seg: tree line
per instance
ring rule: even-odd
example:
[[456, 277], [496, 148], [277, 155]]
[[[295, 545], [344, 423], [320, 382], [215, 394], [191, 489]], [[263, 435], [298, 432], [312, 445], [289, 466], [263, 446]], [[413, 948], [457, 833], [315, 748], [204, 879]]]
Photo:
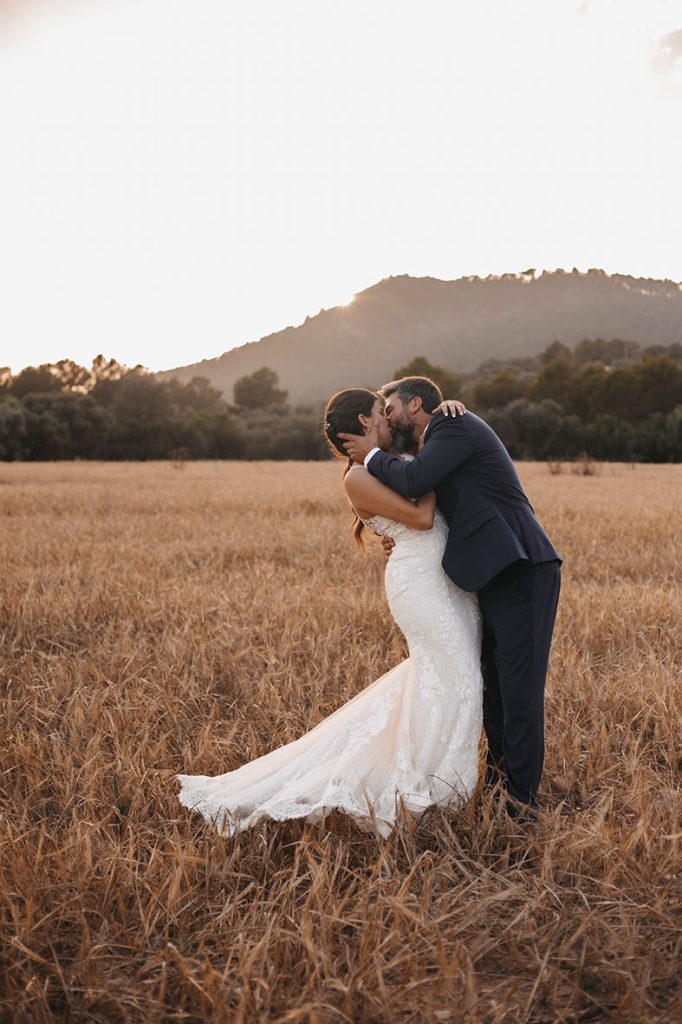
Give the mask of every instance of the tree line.
[[[139, 365], [131, 368], [99, 355], [88, 369], [68, 360], [27, 368], [15, 375], [0, 368], [0, 459], [5, 461], [78, 459], [137, 460], [179, 457], [193, 459], [318, 459], [327, 457], [320, 424], [323, 405], [292, 406], [274, 371], [266, 366], [236, 382], [232, 404], [202, 376], [183, 383], [175, 379], [159, 380]], [[584, 451], [597, 460], [682, 461], [682, 344], [644, 348], [635, 343], [616, 340], [584, 340], [572, 350], [556, 341], [537, 356], [485, 361], [474, 374], [459, 375], [420, 356], [394, 371], [393, 377], [421, 374], [436, 380], [446, 397], [459, 397], [491, 424], [516, 459], [572, 458]]]
[[448, 396], [462, 395], [468, 406], [488, 421], [515, 459], [573, 458], [584, 451], [594, 459], [615, 461], [682, 462], [682, 343], [644, 348], [635, 343], [618, 340], [584, 340], [572, 350], [556, 340], [536, 357], [485, 361], [468, 379], [432, 366], [421, 356], [397, 371], [397, 377], [412, 373], [430, 375]]
[[206, 378], [196, 377], [186, 384], [174, 379], [160, 380], [140, 366], [128, 367], [98, 355], [89, 370], [69, 360], [24, 369], [14, 377], [8, 370], [0, 370], [0, 460], [53, 460], [78, 459], [129, 460], [178, 458], [199, 459], [318, 459], [326, 453], [320, 430], [320, 408], [288, 406], [286, 391], [279, 389], [277, 375], [267, 367], [236, 382], [233, 403], [227, 403]]

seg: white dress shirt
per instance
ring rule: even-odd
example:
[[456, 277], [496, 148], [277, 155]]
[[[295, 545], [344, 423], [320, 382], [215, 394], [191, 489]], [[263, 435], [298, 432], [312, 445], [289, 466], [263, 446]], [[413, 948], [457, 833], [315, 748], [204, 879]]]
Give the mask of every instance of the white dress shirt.
[[368, 467], [369, 462], [374, 455], [374, 454], [382, 450], [378, 447], [374, 447], [365, 457], [364, 462], [365, 467]]

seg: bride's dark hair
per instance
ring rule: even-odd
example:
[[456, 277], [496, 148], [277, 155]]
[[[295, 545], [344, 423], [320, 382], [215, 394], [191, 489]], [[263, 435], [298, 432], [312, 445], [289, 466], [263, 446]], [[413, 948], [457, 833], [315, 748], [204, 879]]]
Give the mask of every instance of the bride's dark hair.
[[[364, 429], [359, 419], [360, 415], [369, 417], [379, 396], [371, 390], [362, 388], [350, 388], [338, 392], [330, 398], [325, 409], [323, 423], [323, 433], [329, 449], [333, 456], [348, 459], [344, 476], [352, 466], [352, 462], [343, 446], [343, 440], [338, 437], [339, 433], [363, 434]], [[354, 524], [354, 538], [362, 546], [362, 532], [365, 526], [356, 513]]]

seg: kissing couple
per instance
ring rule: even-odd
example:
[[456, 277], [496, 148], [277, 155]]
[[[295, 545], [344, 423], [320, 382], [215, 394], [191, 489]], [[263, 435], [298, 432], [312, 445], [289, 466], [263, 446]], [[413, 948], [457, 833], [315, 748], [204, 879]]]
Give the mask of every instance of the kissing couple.
[[321, 819], [335, 809], [347, 813], [363, 828], [389, 836], [402, 809], [417, 818], [431, 805], [460, 807], [472, 797], [478, 781], [478, 749], [482, 720], [487, 738], [486, 784], [505, 784], [509, 816], [534, 820], [544, 754], [544, 689], [551, 639], [559, 596], [561, 559], [533, 513], [509, 454], [490, 426], [458, 403], [445, 401], [437, 385], [426, 377], [407, 377], [382, 386], [378, 394], [363, 388], [346, 389], [331, 397], [324, 413], [324, 434], [332, 454], [349, 459], [343, 485], [356, 516], [356, 538], [366, 526], [381, 536], [387, 555], [385, 583], [389, 608], [407, 643], [410, 655], [301, 737], [225, 774], [214, 777], [179, 775], [181, 804], [199, 812], [225, 836], [263, 820]]

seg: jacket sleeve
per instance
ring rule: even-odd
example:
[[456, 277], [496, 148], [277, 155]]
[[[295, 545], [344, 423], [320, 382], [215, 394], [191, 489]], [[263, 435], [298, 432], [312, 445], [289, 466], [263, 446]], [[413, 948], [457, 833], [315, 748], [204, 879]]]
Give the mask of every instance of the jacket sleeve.
[[473, 454], [474, 446], [470, 431], [464, 428], [462, 421], [466, 417], [448, 418], [444, 416], [433, 421], [422, 451], [411, 461], [403, 460], [382, 451], [374, 453], [367, 466], [370, 473], [397, 492], [409, 498], [419, 498], [433, 490], [454, 470]]

